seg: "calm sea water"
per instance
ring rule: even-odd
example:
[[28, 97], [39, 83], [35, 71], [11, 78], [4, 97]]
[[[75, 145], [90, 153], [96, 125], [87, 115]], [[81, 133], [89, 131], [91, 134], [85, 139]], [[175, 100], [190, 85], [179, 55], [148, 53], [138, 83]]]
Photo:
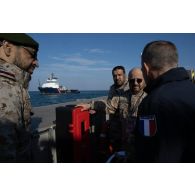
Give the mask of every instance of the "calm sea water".
[[108, 91], [80, 91], [80, 93], [76, 94], [68, 94], [50, 95], [44, 95], [39, 93], [41, 92], [37, 91], [31, 91], [30, 94], [32, 106], [35, 107], [44, 106], [54, 104], [69, 102], [78, 100], [79, 99], [89, 99], [103, 96], [107, 96], [108, 95]]

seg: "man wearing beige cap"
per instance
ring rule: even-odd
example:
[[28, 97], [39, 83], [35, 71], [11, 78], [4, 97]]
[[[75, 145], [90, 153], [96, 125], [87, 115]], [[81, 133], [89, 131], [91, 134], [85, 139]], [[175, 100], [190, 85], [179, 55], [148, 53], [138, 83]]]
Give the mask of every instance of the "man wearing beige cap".
[[30, 122], [31, 106], [27, 89], [31, 76], [33, 73], [34, 69], [38, 66], [37, 55], [39, 44], [29, 36], [27, 34], [19, 33], [0, 33], [0, 162], [31, 162], [31, 156], [30, 151], [31, 145]]

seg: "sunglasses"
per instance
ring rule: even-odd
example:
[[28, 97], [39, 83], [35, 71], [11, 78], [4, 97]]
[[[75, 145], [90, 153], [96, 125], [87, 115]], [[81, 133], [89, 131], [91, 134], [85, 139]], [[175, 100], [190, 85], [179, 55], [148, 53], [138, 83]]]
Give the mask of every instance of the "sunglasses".
[[19, 46], [21, 47], [27, 51], [32, 57], [32, 58], [37, 59], [37, 52], [30, 49], [30, 48], [23, 46]]
[[129, 83], [133, 83], [137, 82], [139, 85], [141, 83], [143, 79], [137, 78], [133, 78], [135, 79], [129, 79]]

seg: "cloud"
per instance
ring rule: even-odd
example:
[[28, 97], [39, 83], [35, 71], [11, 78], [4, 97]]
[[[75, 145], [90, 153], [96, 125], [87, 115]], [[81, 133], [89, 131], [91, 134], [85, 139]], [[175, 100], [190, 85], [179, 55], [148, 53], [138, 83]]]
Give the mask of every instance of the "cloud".
[[107, 67], [111, 65], [111, 63], [106, 60], [100, 60], [94, 57], [92, 58], [91, 56], [90, 58], [80, 54], [81, 53], [73, 53], [75, 54], [64, 55], [63, 57], [59, 56], [54, 56], [50, 58], [53, 60], [53, 63], [49, 65], [53, 66], [51, 65], [54, 64], [63, 64], [69, 67], [70, 66], [87, 66], [95, 66], [100, 67], [98, 66], [103, 66]]
[[92, 48], [90, 49], [86, 49], [87, 52], [97, 54], [101, 54], [109, 52], [102, 49], [96, 48]]
[[[54, 56], [50, 57], [50, 63], [42, 63], [40, 66], [39, 70], [42, 74], [47, 75], [51, 74], [52, 72], [56, 74], [56, 75], [60, 75], [61, 73], [71, 75], [80, 75], [87, 74], [91, 75], [92, 74], [96, 74], [96, 72], [108, 72], [110, 73], [112, 69], [112, 63], [108, 61], [98, 57], [89, 55], [89, 52], [86, 56], [86, 53], [82, 54], [77, 52], [78, 53], [65, 54], [61, 54]], [[99, 52], [102, 50], [94, 49], [93, 48], [92, 52]]]
[[90, 59], [77, 56], [73, 57], [75, 56], [72, 57], [68, 57], [64, 60], [67, 62], [75, 63], [79, 65], [84, 65], [88, 66], [89, 65], [93, 65], [97, 63], [98, 62]]
[[64, 58], [55, 56], [52, 56], [51, 59], [54, 60], [60, 61], [64, 61]]
[[74, 56], [72, 57], [68, 57], [64, 60], [67, 62], [72, 63], [77, 65], [88, 66], [99, 65], [97, 66], [101, 65], [105, 65], [109, 63], [105, 60], [103, 60], [91, 59], [78, 56]]
[[74, 65], [66, 63], [55, 63], [48, 65], [44, 65], [39, 68], [45, 72], [49, 69], [51, 73], [51, 71], [56, 72], [65, 72], [69, 71], [73, 72], [84, 71], [111, 71], [112, 69], [111, 67], [105, 66], [101, 65], [103, 66], [82, 66]]
[[97, 68], [85, 68], [85, 70], [90, 71], [111, 71], [113, 69], [111, 68], [107, 67], [109, 68], [103, 67], [99, 67]]
[[[55, 61], [60, 61], [66, 63], [74, 64], [75, 65], [90, 66], [97, 65], [97, 66], [101, 65], [105, 65], [110, 64], [109, 62], [105, 60], [101, 60], [97, 59], [97, 56], [90, 56], [85, 57], [85, 55], [77, 52], [78, 53], [67, 54], [59, 56], [54, 56], [50, 58]], [[93, 48], [91, 49], [87, 49], [83, 50], [89, 52], [87, 53], [96, 54], [104, 53], [108, 52], [102, 49], [97, 48]]]

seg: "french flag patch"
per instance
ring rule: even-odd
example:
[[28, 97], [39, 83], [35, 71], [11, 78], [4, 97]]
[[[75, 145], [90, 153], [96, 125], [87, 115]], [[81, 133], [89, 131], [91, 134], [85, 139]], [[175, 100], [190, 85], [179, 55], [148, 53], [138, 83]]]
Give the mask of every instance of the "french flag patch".
[[142, 135], [150, 137], [155, 135], [157, 131], [157, 128], [156, 119], [154, 115], [149, 115], [151, 116], [141, 116], [139, 119], [139, 130]]

